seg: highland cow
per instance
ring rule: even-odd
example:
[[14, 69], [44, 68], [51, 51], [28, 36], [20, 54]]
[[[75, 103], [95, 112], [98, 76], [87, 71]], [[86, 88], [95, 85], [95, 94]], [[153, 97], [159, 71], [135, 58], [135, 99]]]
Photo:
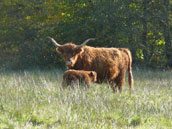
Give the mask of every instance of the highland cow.
[[97, 82], [107, 81], [109, 82], [113, 85], [112, 87], [113, 91], [117, 92], [119, 89], [121, 93], [122, 92], [124, 87], [125, 78], [125, 74], [128, 69], [128, 77], [129, 85], [131, 92], [133, 89], [133, 85], [132, 64], [132, 58], [131, 53], [128, 49], [124, 48], [98, 48], [87, 46], [86, 45], [87, 42], [95, 39], [89, 39], [85, 41], [80, 45], [76, 45], [72, 43], [67, 43], [63, 45], [58, 44], [53, 38], [49, 37], [55, 45], [57, 48], [56, 47], [57, 52], [61, 54], [65, 60], [66, 65], [68, 69], [82, 70], [93, 71], [97, 72]]
[[87, 88], [89, 88], [91, 83], [94, 82], [96, 82], [97, 78], [97, 73], [95, 71], [91, 71], [77, 70], [70, 69], [70, 70], [65, 71], [63, 75], [63, 78], [62, 87], [70, 86], [72, 87], [78, 83], [79, 85], [84, 84], [82, 85], [86, 85]]

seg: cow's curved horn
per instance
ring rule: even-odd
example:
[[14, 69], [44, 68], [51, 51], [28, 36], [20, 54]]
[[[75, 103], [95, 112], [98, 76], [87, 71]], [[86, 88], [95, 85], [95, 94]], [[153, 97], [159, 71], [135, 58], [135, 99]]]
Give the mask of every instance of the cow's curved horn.
[[51, 40], [54, 44], [54, 45], [58, 47], [63, 46], [59, 44], [54, 40], [54, 39], [48, 36], [49, 40], [50, 38]]
[[91, 40], [95, 40], [95, 38], [90, 38], [86, 40], [80, 45], [77, 46], [80, 47], [81, 47], [85, 45]]

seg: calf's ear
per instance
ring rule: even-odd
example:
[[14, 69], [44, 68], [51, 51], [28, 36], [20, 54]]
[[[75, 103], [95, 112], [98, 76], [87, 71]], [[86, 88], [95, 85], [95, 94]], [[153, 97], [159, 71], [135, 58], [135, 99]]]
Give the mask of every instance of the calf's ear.
[[90, 77], [94, 76], [94, 72], [91, 71], [89, 74]]

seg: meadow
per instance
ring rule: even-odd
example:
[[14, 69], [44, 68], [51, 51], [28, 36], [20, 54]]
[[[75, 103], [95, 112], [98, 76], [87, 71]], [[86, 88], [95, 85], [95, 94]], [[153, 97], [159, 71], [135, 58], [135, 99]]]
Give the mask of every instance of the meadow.
[[74, 89], [62, 89], [60, 85], [62, 81], [62, 73], [64, 72], [57, 69], [47, 70], [39, 70], [12, 71], [0, 70], [0, 128], [21, 129], [45, 129], [49, 128], [62, 129], [168, 129], [172, 129], [172, 72], [168, 71], [152, 70], [142, 69], [138, 68], [133, 71], [134, 81], [134, 92], [130, 94], [127, 77], [123, 94], [113, 93], [106, 83], [100, 84], [95, 83], [91, 85], [90, 89], [86, 89], [82, 86], [78, 86]]

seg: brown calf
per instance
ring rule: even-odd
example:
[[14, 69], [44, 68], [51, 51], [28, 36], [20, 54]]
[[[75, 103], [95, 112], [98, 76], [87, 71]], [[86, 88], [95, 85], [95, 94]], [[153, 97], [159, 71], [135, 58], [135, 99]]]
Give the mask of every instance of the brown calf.
[[57, 48], [56, 47], [57, 52], [61, 54], [65, 60], [66, 65], [68, 69], [82, 70], [93, 71], [97, 72], [97, 80], [98, 82], [107, 81], [114, 84], [112, 87], [113, 91], [117, 92], [119, 89], [121, 93], [122, 92], [125, 80], [125, 74], [128, 69], [128, 78], [130, 89], [131, 90], [133, 90], [133, 85], [132, 64], [132, 58], [131, 53], [128, 49], [124, 48], [98, 48], [87, 46], [84, 45], [90, 40], [94, 40], [93, 39], [89, 39], [80, 45], [76, 45], [72, 43], [67, 43], [63, 45], [58, 44], [53, 38], [49, 37], [56, 46]]
[[68, 71], [64, 72], [63, 76], [63, 80], [62, 85], [63, 87], [71, 85], [69, 86], [73, 87], [78, 81], [79, 83], [80, 85], [81, 83], [84, 84], [89, 88], [91, 83], [91, 82], [95, 82], [97, 79], [97, 73], [94, 71], [88, 71], [78, 70], [74, 70], [70, 69], [72, 70], [66, 70]]

